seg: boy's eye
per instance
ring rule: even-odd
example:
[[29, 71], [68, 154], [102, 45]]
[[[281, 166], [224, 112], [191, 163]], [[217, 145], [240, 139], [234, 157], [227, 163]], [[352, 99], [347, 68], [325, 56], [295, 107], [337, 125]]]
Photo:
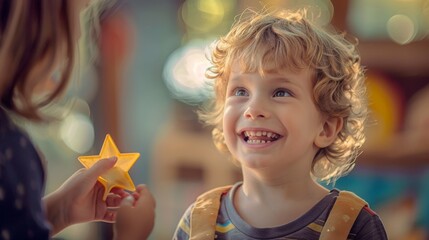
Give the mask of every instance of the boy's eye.
[[248, 96], [248, 94], [246, 90], [241, 88], [238, 88], [234, 90], [234, 96]]
[[273, 97], [284, 97], [291, 96], [291, 95], [287, 90], [283, 89], [279, 89], [275, 91], [273, 95]]

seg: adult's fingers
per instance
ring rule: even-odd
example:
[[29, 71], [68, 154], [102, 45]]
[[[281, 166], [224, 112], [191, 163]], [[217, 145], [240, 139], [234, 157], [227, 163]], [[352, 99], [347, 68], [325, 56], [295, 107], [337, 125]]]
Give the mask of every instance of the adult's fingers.
[[117, 215], [117, 212], [115, 211], [108, 211], [110, 210], [106, 211], [105, 215], [103, 219], [103, 222], [112, 223], [114, 223]]
[[130, 195], [130, 193], [126, 192], [124, 189], [116, 187], [115, 187], [109, 192], [112, 194], [114, 194], [120, 196], [122, 198], [124, 198]]
[[117, 161], [117, 157], [109, 157], [111, 158], [102, 159], [96, 162], [92, 167], [88, 169], [87, 174], [88, 177], [96, 179], [99, 176], [103, 174], [113, 167], [116, 163]]
[[119, 196], [119, 195], [114, 194], [110, 194], [107, 196], [106, 203], [107, 208], [111, 209], [115, 209], [119, 207], [124, 197]]

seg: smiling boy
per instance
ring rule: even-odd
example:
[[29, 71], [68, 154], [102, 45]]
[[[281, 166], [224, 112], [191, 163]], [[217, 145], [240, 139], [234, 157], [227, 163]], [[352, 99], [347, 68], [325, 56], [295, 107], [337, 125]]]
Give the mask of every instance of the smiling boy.
[[[247, 12], [236, 22], [228, 34], [218, 40], [213, 48], [211, 59], [212, 65], [207, 74], [214, 82], [215, 99], [200, 114], [201, 119], [214, 127], [213, 135], [216, 146], [221, 150], [229, 152], [242, 169], [243, 181], [202, 195], [186, 211], [177, 228], [174, 239], [335, 239], [331, 236], [341, 239], [387, 239], [381, 220], [362, 200], [353, 194], [335, 190], [330, 191], [319, 184], [318, 180], [334, 181], [351, 170], [365, 138], [363, 133], [367, 110], [363, 70], [354, 45], [345, 40], [343, 36], [328, 31], [310, 22], [306, 17], [305, 10], [294, 12], [265, 13]], [[350, 223], [345, 226], [337, 221]]]

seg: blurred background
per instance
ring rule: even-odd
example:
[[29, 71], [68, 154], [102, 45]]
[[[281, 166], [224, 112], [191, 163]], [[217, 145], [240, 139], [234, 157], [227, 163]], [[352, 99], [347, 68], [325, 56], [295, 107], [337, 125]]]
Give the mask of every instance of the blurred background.
[[[82, 77], [72, 84], [68, 95], [75, 97], [73, 104], [67, 106], [70, 113], [61, 121], [48, 125], [28, 125], [31, 135], [48, 160], [48, 192], [54, 190], [80, 166], [77, 156], [98, 154], [106, 134], [110, 134], [121, 152], [139, 152], [141, 156], [130, 172], [135, 184], [146, 183], [157, 198], [156, 225], [150, 239], [170, 239], [182, 214], [197, 195], [213, 187], [230, 184], [240, 180], [240, 171], [227, 157], [217, 152], [211, 140], [211, 129], [201, 126], [194, 111], [209, 96], [203, 84], [205, 68], [209, 65], [205, 57], [207, 46], [215, 39], [228, 31], [236, 16], [246, 8], [291, 9], [306, 7], [321, 25], [332, 24], [339, 30], [357, 38], [363, 64], [367, 69], [367, 82], [372, 112], [364, 152], [358, 159], [357, 165], [351, 174], [328, 186], [354, 191], [368, 201], [371, 207], [381, 215], [390, 239], [429, 239], [429, 169], [429, 0], [423, 0], [246, 0], [118, 0], [117, 4], [103, 14], [100, 43], [100, 57], [93, 66], [83, 68]], [[89, 223], [74, 226], [62, 232], [56, 239], [111, 239], [111, 224]]]

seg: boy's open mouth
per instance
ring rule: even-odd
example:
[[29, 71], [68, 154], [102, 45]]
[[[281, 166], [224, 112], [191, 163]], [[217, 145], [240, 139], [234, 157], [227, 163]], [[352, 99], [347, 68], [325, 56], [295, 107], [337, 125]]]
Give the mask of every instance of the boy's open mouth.
[[243, 136], [244, 141], [250, 144], [257, 144], [270, 143], [275, 141], [281, 138], [282, 136], [276, 133], [267, 131], [243, 131], [241, 134], [242, 138]]

